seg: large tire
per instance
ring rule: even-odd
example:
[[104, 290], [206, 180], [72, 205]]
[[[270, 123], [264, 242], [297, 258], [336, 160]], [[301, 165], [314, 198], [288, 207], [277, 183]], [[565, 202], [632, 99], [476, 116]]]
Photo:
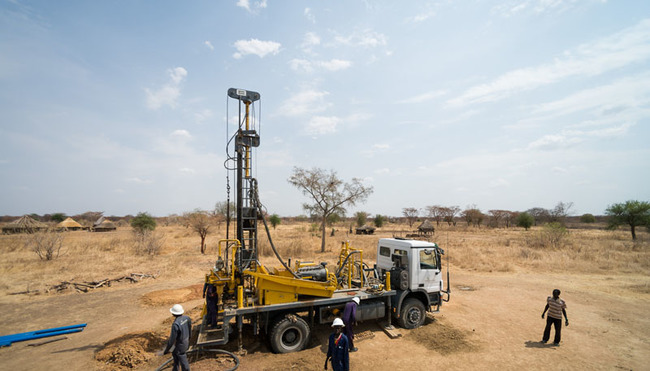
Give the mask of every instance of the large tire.
[[310, 330], [309, 326], [305, 320], [298, 316], [293, 314], [289, 314], [280, 318], [273, 326], [269, 334], [269, 339], [271, 347], [274, 353], [289, 353], [302, 350], [306, 346], [310, 334]]
[[423, 325], [426, 315], [424, 306], [421, 301], [414, 298], [409, 298], [404, 301], [401, 310], [401, 315], [399, 319], [400, 326], [404, 328], [409, 329], [417, 328]]

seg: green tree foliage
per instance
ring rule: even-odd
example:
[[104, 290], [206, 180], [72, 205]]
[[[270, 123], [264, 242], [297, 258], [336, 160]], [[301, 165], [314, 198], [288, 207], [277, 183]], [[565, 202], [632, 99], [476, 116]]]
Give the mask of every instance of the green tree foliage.
[[619, 203], [611, 205], [606, 209], [606, 213], [609, 217], [609, 224], [612, 229], [622, 225], [629, 225], [633, 240], [636, 240], [636, 226], [650, 226], [650, 202], [634, 200], [630, 200], [623, 203]]
[[368, 213], [367, 212], [359, 211], [355, 213], [355, 218], [357, 227], [361, 227], [365, 225], [367, 221], [368, 215]]
[[303, 204], [303, 208], [312, 215], [319, 215], [321, 219], [321, 252], [325, 252], [325, 248], [326, 234], [325, 229], [328, 216], [334, 213], [344, 214], [346, 205], [353, 206], [359, 202], [364, 202], [373, 191], [372, 186], [364, 186], [360, 179], [354, 178], [350, 183], [346, 183], [339, 179], [334, 171], [327, 172], [318, 168], [314, 168], [310, 170], [295, 167], [291, 176], [288, 180], [290, 184], [296, 187], [302, 191], [304, 195], [308, 196], [312, 202]]
[[386, 217], [379, 214], [377, 214], [374, 219], [374, 223], [375, 227], [380, 228], [383, 226], [386, 220]]
[[527, 212], [523, 212], [518, 215], [516, 220], [517, 226], [525, 228], [525, 230], [528, 230], [535, 222], [535, 220], [533, 216]]
[[140, 212], [130, 221], [130, 225], [131, 225], [135, 232], [142, 234], [146, 231], [152, 231], [155, 229], [157, 224], [155, 220], [151, 215], [146, 212]]
[[60, 222], [64, 221], [67, 217], [65, 213], [55, 213], [51, 215], [51, 220], [54, 222], [60, 223]]
[[584, 223], [595, 223], [596, 221], [596, 219], [594, 215], [587, 213], [585, 214], [584, 214], [580, 217], [580, 221]]
[[277, 225], [281, 224], [281, 218], [278, 216], [279, 215], [274, 213], [269, 217], [269, 221], [274, 229], [278, 226]]

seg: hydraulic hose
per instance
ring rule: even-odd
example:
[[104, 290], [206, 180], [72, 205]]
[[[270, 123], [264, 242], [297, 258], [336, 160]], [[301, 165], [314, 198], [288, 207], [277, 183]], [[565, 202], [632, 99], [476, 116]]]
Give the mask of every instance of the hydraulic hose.
[[[185, 354], [189, 354], [199, 352], [207, 352], [220, 353], [225, 354], [229, 356], [233, 359], [235, 363], [235, 367], [225, 370], [228, 371], [233, 371], [237, 369], [239, 365], [239, 358], [233, 353], [220, 349], [191, 349]], [[164, 369], [169, 363], [173, 361], [173, 357], [163, 363], [161, 366], [156, 369], [156, 371], [160, 371]]]
[[271, 234], [263, 212], [262, 205], [259, 199], [257, 184], [257, 180], [253, 179], [253, 183], [254, 185], [253, 189], [255, 202], [258, 209], [259, 214], [261, 216], [266, 232], [270, 245], [276, 257], [285, 269], [292, 274], [293, 278], [300, 279], [300, 278], [283, 260], [279, 254], [272, 240]]

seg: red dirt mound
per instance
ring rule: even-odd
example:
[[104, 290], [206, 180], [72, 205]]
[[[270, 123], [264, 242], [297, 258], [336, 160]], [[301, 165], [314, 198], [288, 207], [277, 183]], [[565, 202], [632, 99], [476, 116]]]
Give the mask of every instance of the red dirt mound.
[[156, 352], [162, 350], [166, 340], [164, 335], [150, 332], [140, 333], [128, 334], [112, 340], [106, 343], [103, 348], [97, 351], [95, 355], [96, 360], [103, 363], [107, 370], [118, 370], [131, 369], [148, 361], [155, 356]]

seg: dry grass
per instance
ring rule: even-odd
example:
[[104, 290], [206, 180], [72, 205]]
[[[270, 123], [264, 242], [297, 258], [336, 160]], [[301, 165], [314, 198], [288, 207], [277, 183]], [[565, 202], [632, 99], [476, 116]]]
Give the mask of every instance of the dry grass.
[[[158, 255], [135, 254], [134, 239], [130, 227], [119, 228], [116, 232], [94, 233], [82, 231], [66, 232], [60, 258], [50, 261], [43, 261], [26, 246], [28, 235], [0, 235], [0, 296], [28, 289], [34, 290], [66, 280], [96, 280], [134, 273], [157, 273], [170, 278], [194, 275], [200, 279], [214, 262], [218, 240], [225, 237], [224, 227], [209, 234], [206, 241], [208, 247], [205, 256], [199, 252], [200, 237], [190, 229], [180, 226], [163, 226], [155, 231], [165, 238]], [[542, 231], [540, 226], [527, 231], [519, 228], [495, 229], [440, 225], [432, 239], [445, 249], [452, 267], [483, 272], [511, 272], [523, 270], [602, 274], [614, 270], [621, 273], [650, 274], [650, 239], [647, 232], [640, 232], [637, 243], [632, 241], [628, 232], [591, 229], [571, 229], [559, 247], [547, 248], [533, 242]], [[320, 253], [320, 234], [312, 231], [309, 223], [280, 224], [271, 232], [274, 243], [285, 261], [289, 259], [335, 262], [342, 241], [350, 241], [351, 245], [364, 251], [364, 260], [372, 265], [376, 258], [377, 239], [402, 234], [409, 229], [406, 225], [390, 224], [378, 230], [375, 235], [360, 235], [348, 234], [345, 225], [335, 226], [337, 231], [334, 238], [327, 234], [326, 253]], [[260, 255], [263, 263], [272, 266], [279, 266], [264, 232], [260, 233]], [[648, 287], [638, 287], [638, 291], [646, 292]]]

